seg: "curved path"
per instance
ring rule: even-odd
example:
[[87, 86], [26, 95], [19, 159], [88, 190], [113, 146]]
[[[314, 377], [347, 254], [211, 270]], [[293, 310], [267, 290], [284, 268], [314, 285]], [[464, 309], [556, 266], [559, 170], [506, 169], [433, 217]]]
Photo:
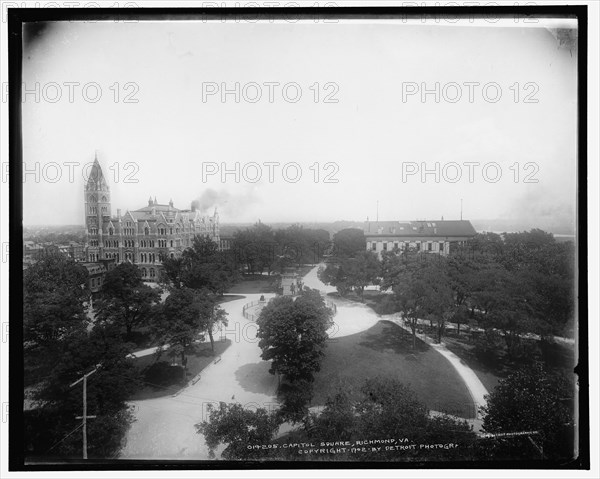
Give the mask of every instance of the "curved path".
[[[485, 398], [488, 392], [483, 384], [473, 370], [469, 367], [455, 354], [446, 348], [443, 342], [440, 344], [435, 342], [429, 337], [424, 334], [417, 334], [418, 337], [446, 358], [458, 373], [465, 384], [469, 392], [475, 408], [475, 419], [466, 420], [474, 427], [475, 432], [480, 432], [483, 420], [479, 407], [485, 406], [487, 402]], [[413, 334], [409, 327], [405, 326], [402, 320], [396, 315], [384, 316], [385, 318]]]
[[[211, 364], [201, 372], [201, 378], [198, 382], [183, 389], [177, 395], [131, 402], [134, 407], [135, 421], [128, 432], [125, 445], [120, 457], [124, 459], [209, 459], [208, 452], [202, 436], [196, 432], [195, 425], [206, 418], [208, 403], [217, 405], [219, 401], [228, 402], [238, 402], [247, 407], [275, 408], [276, 402], [277, 377], [268, 373], [270, 364], [261, 359], [256, 334], [256, 324], [242, 317], [242, 308], [244, 304], [259, 299], [262, 294], [249, 294], [244, 298], [224, 303], [220, 305], [228, 314], [228, 326], [215, 334], [215, 340], [227, 338], [232, 343], [223, 353], [219, 362]], [[274, 295], [264, 294], [267, 299]]]
[[[198, 382], [183, 389], [177, 395], [132, 402], [135, 419], [126, 437], [126, 442], [120, 457], [124, 459], [209, 459], [208, 450], [201, 435], [196, 432], [195, 425], [207, 418], [207, 405], [220, 402], [238, 402], [247, 407], [261, 407], [269, 409], [276, 407], [277, 377], [268, 373], [270, 365], [259, 357], [261, 353], [256, 336], [257, 327], [255, 323], [244, 318], [242, 314], [243, 305], [261, 298], [259, 294], [248, 294], [243, 298], [224, 303], [220, 306], [228, 313], [228, 326], [215, 334], [215, 340], [226, 338], [233, 341], [222, 355], [220, 360], [204, 369]], [[381, 316], [365, 305], [340, 298], [330, 298], [337, 306], [334, 327], [329, 331], [330, 337], [342, 337], [369, 329], [381, 319], [390, 320], [405, 328], [397, 315]], [[477, 407], [485, 404], [484, 396], [488, 392], [472, 370], [446, 348], [421, 335], [421, 339], [427, 342], [450, 362], [464, 381]], [[334, 287], [324, 285], [317, 277], [318, 265], [303, 278], [304, 285], [327, 293], [335, 291]], [[481, 421], [480, 416], [472, 422], [476, 430], [480, 429]], [[267, 300], [275, 295], [264, 293]]]
[[[358, 333], [369, 329], [382, 319], [372, 309], [367, 307], [363, 304], [337, 297], [327, 297], [337, 306], [337, 313], [334, 317], [334, 326], [328, 332], [330, 338], [341, 337]], [[303, 279], [303, 285], [315, 289], [327, 294], [337, 291], [335, 287], [325, 284], [318, 279], [317, 272], [320, 265], [312, 269]]]
[[[410, 332], [410, 328], [406, 327], [397, 313], [392, 315], [378, 315], [369, 307], [360, 303], [348, 301], [338, 298], [332, 298], [338, 307], [338, 313], [334, 319], [339, 330], [330, 331], [330, 336], [339, 337], [357, 333], [369, 328], [382, 319], [389, 320]], [[485, 397], [488, 391], [471, 368], [466, 365], [458, 356], [446, 348], [442, 341], [440, 345], [424, 334], [417, 334], [417, 336], [446, 358], [457, 372], [465, 384], [471, 396], [475, 408], [476, 418], [468, 421], [473, 425], [476, 432], [481, 431], [482, 419], [479, 407], [486, 405]], [[303, 280], [305, 285], [328, 293], [336, 291], [335, 287], [326, 285], [319, 280], [317, 274], [318, 266], [310, 271]]]

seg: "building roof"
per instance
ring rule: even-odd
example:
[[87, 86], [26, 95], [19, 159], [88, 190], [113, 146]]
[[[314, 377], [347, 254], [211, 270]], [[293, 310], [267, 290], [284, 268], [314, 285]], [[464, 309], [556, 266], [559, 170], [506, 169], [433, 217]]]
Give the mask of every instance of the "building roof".
[[476, 232], [469, 220], [434, 220], [432, 221], [380, 221], [366, 222], [364, 229], [365, 236], [389, 236], [406, 237], [429, 236], [440, 237], [475, 236]]
[[152, 212], [153, 208], [157, 212], [176, 212], [180, 211], [179, 209], [174, 207], [171, 205], [166, 205], [154, 204], [153, 204], [133, 211], [136, 212]]
[[106, 268], [103, 264], [99, 263], [93, 263], [87, 262], [85, 263], [80, 263], [81, 265], [82, 266], [86, 268], [89, 274], [93, 274], [102, 273], [106, 272]]

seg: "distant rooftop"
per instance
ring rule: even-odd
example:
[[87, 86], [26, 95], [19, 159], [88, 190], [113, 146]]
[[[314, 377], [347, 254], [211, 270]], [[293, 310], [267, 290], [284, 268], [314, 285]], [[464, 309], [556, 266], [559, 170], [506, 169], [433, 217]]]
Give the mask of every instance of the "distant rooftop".
[[364, 229], [365, 235], [370, 236], [440, 236], [444, 237], [459, 236], [473, 236], [477, 233], [469, 220], [437, 220], [425, 221], [369, 221], [365, 222]]

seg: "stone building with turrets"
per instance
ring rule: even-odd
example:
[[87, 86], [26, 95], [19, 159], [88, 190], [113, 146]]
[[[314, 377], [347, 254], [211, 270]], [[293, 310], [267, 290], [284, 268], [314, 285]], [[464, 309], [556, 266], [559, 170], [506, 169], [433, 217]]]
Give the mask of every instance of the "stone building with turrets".
[[178, 257], [184, 249], [191, 246], [195, 235], [207, 236], [218, 244], [220, 243], [219, 228], [219, 217], [215, 207], [213, 215], [204, 215], [192, 205], [191, 209], [183, 210], [174, 207], [172, 200], [167, 204], [159, 204], [156, 199], [149, 198], [147, 206], [131, 211], [127, 210], [123, 215], [118, 208], [116, 215], [112, 215], [111, 206], [110, 189], [97, 158], [96, 157], [84, 189], [86, 240], [85, 250], [88, 262], [97, 262], [113, 258], [117, 264], [125, 262], [136, 264], [141, 270], [143, 279], [147, 281], [157, 281], [161, 264], [164, 259]]

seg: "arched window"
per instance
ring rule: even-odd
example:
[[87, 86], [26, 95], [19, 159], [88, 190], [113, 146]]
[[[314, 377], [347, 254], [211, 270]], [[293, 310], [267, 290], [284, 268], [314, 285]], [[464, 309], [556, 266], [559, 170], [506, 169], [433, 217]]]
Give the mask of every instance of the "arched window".
[[107, 202], [107, 200], [106, 196], [102, 196], [102, 197], [101, 201], [103, 202]]
[[91, 286], [94, 287], [96, 286], [96, 282], [94, 278], [92, 278], [91, 281]]
[[145, 277], [143, 278], [147, 277], [147, 272], [146, 268], [142, 268], [142, 277]]
[[147, 226], [144, 230], [144, 233], [147, 237], [149, 234], [149, 229]]
[[151, 268], [150, 271], [150, 277], [153, 278], [155, 277], [155, 272], [154, 268]]
[[109, 234], [111, 237], [114, 233], [114, 230], [111, 226], [111, 228], [109, 228]]
[[90, 195], [89, 200], [90, 202], [94, 203], [98, 200], [97, 199], [94, 195]]

